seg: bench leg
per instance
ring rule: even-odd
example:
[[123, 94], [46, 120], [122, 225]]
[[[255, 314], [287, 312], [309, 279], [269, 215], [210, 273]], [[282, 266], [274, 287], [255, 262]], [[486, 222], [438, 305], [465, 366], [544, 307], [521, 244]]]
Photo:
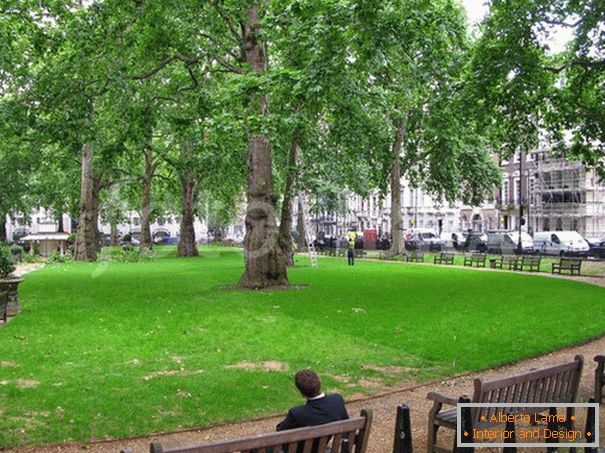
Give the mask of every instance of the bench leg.
[[437, 438], [437, 433], [439, 426], [434, 423], [435, 417], [438, 414], [442, 407], [442, 403], [435, 402], [428, 415], [428, 420], [427, 443], [427, 453], [433, 453]]
[[[557, 423], [554, 421], [550, 421], [555, 419], [557, 414], [557, 409], [553, 407], [549, 408], [549, 416], [550, 414], [548, 425], [548, 430], [549, 428], [552, 432], [553, 431], [557, 430]], [[546, 452], [552, 453], [556, 453], [557, 451], [557, 447], [548, 447]], [[553, 439], [545, 441], [548, 443], [558, 443], [558, 439], [555, 438]]]
[[506, 439], [504, 443], [511, 444], [512, 446], [508, 446], [503, 448], [503, 453], [516, 453], [517, 449], [515, 445], [516, 443], [515, 427], [514, 422], [508, 422], [506, 424], [505, 431], [509, 431], [513, 432], [511, 438]]
[[605, 383], [604, 380], [604, 374], [605, 362], [598, 362], [598, 364], [595, 373], [595, 380], [594, 395], [596, 402], [600, 404], [602, 400], [602, 390]]

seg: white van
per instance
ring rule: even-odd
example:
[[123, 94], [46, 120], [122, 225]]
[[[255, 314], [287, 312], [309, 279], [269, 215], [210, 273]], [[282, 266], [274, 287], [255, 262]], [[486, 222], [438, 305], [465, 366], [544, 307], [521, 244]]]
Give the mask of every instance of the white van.
[[418, 228], [416, 229], [407, 230], [404, 235], [406, 248], [410, 250], [421, 250], [440, 251], [444, 245], [442, 239], [431, 230], [423, 228]]
[[[487, 237], [487, 248], [489, 253], [509, 254], [513, 254], [517, 252], [519, 237], [519, 231], [505, 232], [498, 231], [500, 232], [488, 232]], [[522, 253], [526, 254], [529, 253], [533, 253], [535, 249], [534, 241], [530, 235], [525, 232], [521, 232], [521, 239]]]
[[587, 255], [590, 248], [588, 243], [584, 240], [580, 234], [575, 231], [551, 231], [547, 232], [536, 232], [533, 239], [535, 248], [543, 254], [558, 255]]

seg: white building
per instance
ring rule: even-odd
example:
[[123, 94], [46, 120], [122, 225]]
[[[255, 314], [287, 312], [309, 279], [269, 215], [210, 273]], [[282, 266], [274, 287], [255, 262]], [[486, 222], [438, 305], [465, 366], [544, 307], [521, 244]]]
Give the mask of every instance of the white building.
[[[8, 240], [18, 239], [27, 235], [33, 235], [58, 232], [60, 226], [56, 218], [50, 211], [41, 208], [32, 211], [29, 216], [22, 215], [12, 218], [7, 216], [6, 223]], [[151, 225], [152, 237], [164, 236], [171, 237], [179, 237], [180, 225], [178, 218], [174, 215], [167, 215], [157, 219]], [[117, 225], [118, 234], [120, 238], [129, 233], [135, 236], [140, 235], [140, 215], [136, 212], [128, 212], [126, 216], [127, 222]], [[241, 241], [245, 232], [243, 219], [239, 215], [235, 223], [227, 227], [224, 232], [224, 238]], [[196, 218], [194, 225], [196, 240], [204, 240], [209, 238], [209, 231], [207, 223]], [[74, 225], [71, 218], [67, 213], [62, 215], [63, 231], [70, 234], [75, 232]], [[99, 231], [105, 236], [109, 237], [111, 233], [110, 225], [103, 223], [99, 223]]]

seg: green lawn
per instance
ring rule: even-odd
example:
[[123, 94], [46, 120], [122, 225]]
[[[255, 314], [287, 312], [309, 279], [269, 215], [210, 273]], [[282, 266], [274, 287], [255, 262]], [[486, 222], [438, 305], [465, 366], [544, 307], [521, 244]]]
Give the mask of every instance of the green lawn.
[[29, 275], [21, 287], [22, 313], [0, 331], [0, 445], [36, 444], [130, 436], [210, 424], [282, 412], [300, 400], [293, 387], [292, 376], [296, 369], [308, 366], [319, 371], [327, 390], [338, 390], [347, 395], [372, 392], [406, 378], [421, 379], [439, 378], [466, 370], [478, 370], [545, 352], [605, 333], [605, 289], [580, 283], [527, 275], [357, 260], [355, 267], [347, 267], [345, 259], [321, 259], [319, 269], [311, 269], [306, 258], [300, 257], [298, 267], [290, 271], [291, 282], [309, 288], [276, 292], [241, 292], [216, 289], [236, 283], [244, 265], [240, 253], [232, 249], [206, 249], [199, 259], [177, 259], [169, 256], [174, 249], [165, 248], [158, 259], [137, 263], [67, 264], [47, 267]]

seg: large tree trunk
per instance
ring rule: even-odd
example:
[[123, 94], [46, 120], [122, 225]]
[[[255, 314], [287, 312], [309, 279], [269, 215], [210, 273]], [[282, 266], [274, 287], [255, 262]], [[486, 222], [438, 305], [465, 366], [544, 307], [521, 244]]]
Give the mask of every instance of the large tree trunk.
[[301, 250], [305, 245], [305, 234], [306, 236], [305, 227], [305, 222], [303, 208], [303, 202], [300, 196], [298, 200], [297, 219], [298, 246]]
[[58, 214], [57, 219], [58, 226], [57, 228], [57, 232], [63, 233], [64, 232], [64, 228], [63, 215], [62, 211]]
[[298, 135], [298, 130], [295, 130], [292, 137], [289, 158], [286, 182], [285, 183], [284, 196], [281, 215], [281, 220], [279, 228], [279, 243], [285, 258], [287, 266], [294, 266], [294, 253], [292, 245], [292, 235], [291, 233], [293, 221], [292, 217], [293, 209], [293, 202], [294, 190], [297, 174]]
[[98, 188], [95, 187], [95, 181], [93, 177], [93, 148], [92, 144], [87, 144], [83, 146], [81, 161], [81, 188], [79, 210], [79, 220], [75, 246], [74, 259], [80, 261], [95, 261], [97, 257], [98, 241], [98, 209], [97, 202]]
[[141, 250], [146, 249], [150, 249], [153, 245], [151, 233], [151, 191], [154, 172], [153, 153], [151, 145], [147, 145], [144, 150], [145, 164], [145, 169], [143, 183], [141, 221], [141, 239], [140, 244]]
[[7, 242], [7, 237], [6, 218], [6, 214], [0, 212], [0, 242]]
[[196, 184], [194, 172], [187, 168], [181, 173], [182, 199], [181, 219], [180, 228], [180, 236], [178, 246], [177, 256], [186, 257], [198, 256], [199, 254], [196, 246], [194, 224], [194, 208], [196, 200]]
[[391, 170], [391, 231], [392, 237], [391, 248], [389, 252], [390, 255], [403, 255], [405, 252], [405, 247], [403, 235], [403, 219], [401, 209], [401, 171], [400, 158], [402, 146], [407, 126], [409, 113], [407, 111], [404, 116], [397, 125], [397, 131], [395, 141], [392, 148], [393, 159]]
[[[246, 231], [244, 242], [245, 270], [237, 287], [251, 289], [282, 286], [289, 286], [286, 263], [278, 241], [278, 232], [275, 215], [275, 197], [273, 189], [271, 149], [268, 136], [259, 131], [252, 131], [248, 141], [248, 188], [247, 192]], [[244, 44], [246, 60], [255, 72], [262, 73], [266, 71], [266, 58], [263, 44], [260, 40], [259, 2], [255, 1], [250, 7], [244, 27]], [[251, 110], [259, 116], [267, 116], [267, 97], [262, 95], [255, 95], [250, 100]]]
[[117, 224], [111, 222], [110, 227], [110, 246], [114, 246], [114, 247], [119, 245], [119, 237], [118, 228]]

